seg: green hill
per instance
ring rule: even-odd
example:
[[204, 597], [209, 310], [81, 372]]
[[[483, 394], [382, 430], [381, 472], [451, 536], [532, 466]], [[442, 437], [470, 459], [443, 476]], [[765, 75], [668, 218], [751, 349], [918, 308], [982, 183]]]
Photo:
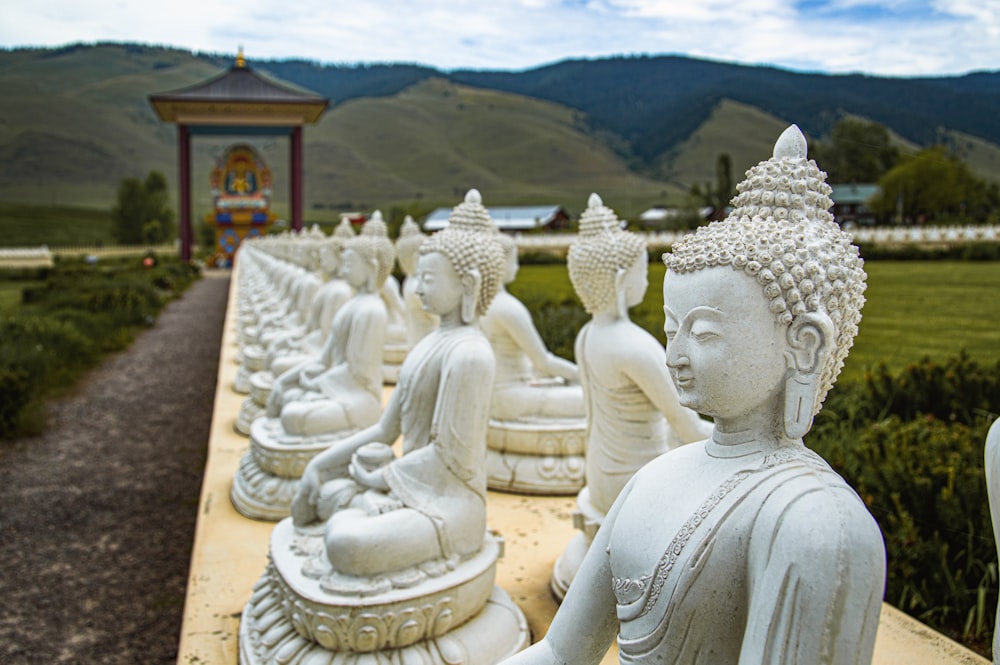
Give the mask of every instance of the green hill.
[[[1000, 127], [995, 121], [1000, 103], [1000, 72], [936, 79], [895, 79], [807, 74], [670, 57], [569, 61], [522, 72], [442, 72], [414, 65], [335, 66], [301, 61], [250, 62], [257, 69], [332, 98], [332, 106], [321, 121], [305, 131], [305, 207], [307, 221], [333, 221], [340, 211], [402, 208], [418, 213], [457, 202], [468, 187], [480, 188], [488, 205], [557, 203], [579, 212], [592, 190], [629, 218], [652, 203], [679, 202], [691, 184], [713, 181], [716, 156], [723, 151], [732, 155], [734, 176], [768, 155], [775, 136], [792, 120], [814, 137], [823, 135], [837, 118], [852, 114], [885, 124], [905, 144], [916, 146], [945, 141], [982, 176], [1000, 178]], [[0, 160], [0, 201], [109, 209], [120, 180], [158, 169], [176, 184], [176, 127], [159, 122], [147, 100], [150, 94], [181, 88], [206, 80], [231, 63], [231, 57], [132, 44], [99, 44], [50, 49], [0, 50]], [[197, 138], [193, 144], [193, 193], [196, 217], [209, 210], [208, 175], [215, 159], [234, 138]], [[288, 142], [282, 138], [253, 140], [275, 171], [275, 209], [287, 215]]]

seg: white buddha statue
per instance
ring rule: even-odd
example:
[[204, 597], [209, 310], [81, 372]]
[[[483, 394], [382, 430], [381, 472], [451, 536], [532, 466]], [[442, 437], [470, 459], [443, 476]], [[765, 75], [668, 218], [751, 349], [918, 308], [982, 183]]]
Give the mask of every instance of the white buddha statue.
[[[400, 284], [390, 270], [380, 290], [380, 295], [386, 308], [387, 318], [382, 373], [383, 382], [387, 384], [394, 384], [398, 378], [398, 372], [408, 350], [406, 316], [405, 307], [401, 293]], [[384, 226], [382, 213], [377, 210], [372, 213], [372, 219], [377, 221], [379, 226]], [[362, 229], [362, 235], [367, 234], [368, 223]]]
[[[1000, 555], [1000, 418], [990, 427], [985, 444], [985, 472], [994, 534], [997, 545], [998, 555]], [[992, 648], [994, 665], [1000, 665], [1000, 603], [999, 601]]]
[[[494, 369], [493, 351], [476, 324], [499, 288], [503, 254], [477, 191], [472, 190], [452, 214], [449, 227], [428, 239], [420, 249], [417, 292], [427, 309], [440, 317], [440, 327], [423, 338], [408, 355], [386, 409], [377, 423], [331, 446], [308, 463], [289, 518], [278, 524], [271, 538], [271, 562], [244, 612], [241, 627], [241, 663], [265, 663], [285, 656], [282, 645], [295, 641], [294, 663], [359, 657], [356, 653], [371, 652], [370, 662], [430, 662], [494, 663], [522, 648], [527, 636], [523, 615], [493, 582], [499, 544], [486, 528], [485, 436]], [[395, 458], [388, 447], [402, 435], [402, 455]]]
[[313, 356], [318, 357], [332, 330], [332, 324], [335, 314], [353, 295], [353, 289], [339, 274], [342, 261], [343, 237], [335, 235], [318, 240], [316, 249], [322, 284], [313, 297], [307, 321], [303, 325], [287, 330], [281, 335], [273, 336], [262, 350], [266, 355], [263, 369], [252, 374], [249, 380], [250, 388], [249, 395], [242, 404], [234, 424], [235, 429], [239, 434], [249, 435], [252, 424], [258, 417], [264, 417], [275, 375], [279, 375]]
[[648, 284], [648, 256], [644, 239], [623, 229], [614, 212], [603, 204], [599, 196], [592, 194], [581, 217], [579, 236], [569, 249], [568, 264], [571, 281], [591, 319], [576, 336], [575, 351], [587, 404], [586, 484], [578, 496], [578, 515], [574, 518], [581, 530], [555, 564], [551, 583], [554, 594], [561, 598], [573, 578], [601, 521], [626, 483], [640, 467], [671, 448], [705, 438], [712, 431], [709, 424], [699, 419], [696, 413], [681, 406], [663, 360], [663, 348], [655, 338], [630, 320], [628, 310], [643, 301]]
[[480, 324], [493, 347], [497, 358], [497, 370], [491, 410], [488, 462], [489, 485], [493, 489], [542, 494], [575, 494], [583, 487], [586, 420], [583, 393], [576, 364], [552, 354], [546, 347], [527, 308], [505, 286], [515, 280], [519, 267], [517, 246], [510, 236], [500, 234], [498, 238], [505, 251], [505, 265], [503, 285]]
[[680, 240], [664, 258], [668, 268], [664, 283], [668, 365], [682, 403], [716, 419], [711, 439], [669, 451], [639, 470], [615, 501], [544, 639], [507, 663], [599, 663], [616, 634], [621, 663], [673, 663], [677, 665], [861, 665], [871, 663], [884, 586], [885, 554], [879, 528], [859, 497], [802, 439], [840, 370], [857, 331], [866, 278], [858, 251], [829, 215], [830, 190], [815, 163], [806, 159], [805, 139], [794, 125], [776, 142], [774, 157], [747, 171], [730, 216]]
[[394, 252], [383, 222], [373, 218], [366, 223], [369, 232], [347, 240], [344, 251], [341, 275], [356, 293], [335, 315], [329, 337], [319, 355], [311, 357], [281, 374], [274, 380], [266, 407], [266, 416], [254, 421], [250, 429], [250, 449], [244, 457], [235, 479], [231, 496], [235, 506], [242, 514], [259, 519], [279, 519], [287, 515], [297, 482], [307, 461], [332, 443], [377, 421], [381, 412], [381, 368], [387, 315], [379, 291], [393, 264]]
[[439, 321], [438, 316], [424, 309], [419, 297], [416, 293], [416, 269], [420, 247], [427, 238], [411, 216], [407, 215], [401, 227], [399, 237], [396, 242], [397, 261], [405, 277], [400, 289], [405, 311], [407, 334], [407, 344], [410, 349], [430, 332], [437, 328]]

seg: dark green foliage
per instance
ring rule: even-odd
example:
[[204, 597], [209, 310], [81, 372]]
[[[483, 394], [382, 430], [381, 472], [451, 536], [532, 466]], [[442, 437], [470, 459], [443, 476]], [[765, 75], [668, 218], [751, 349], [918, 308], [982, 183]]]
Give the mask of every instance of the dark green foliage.
[[967, 165], [957, 159], [943, 146], [934, 146], [904, 157], [878, 180], [879, 192], [870, 202], [872, 210], [883, 219], [908, 224], [958, 217], [969, 221], [984, 222], [1000, 203], [1000, 195], [995, 184], [990, 184], [974, 175]]
[[574, 300], [567, 299], [559, 302], [545, 301], [528, 308], [532, 311], [533, 319], [540, 334], [551, 352], [561, 357], [571, 360], [575, 360], [574, 344], [579, 330], [591, 319], [580, 303]]
[[899, 157], [899, 150], [891, 144], [891, 139], [888, 129], [883, 125], [853, 118], [843, 118], [834, 125], [828, 141], [814, 141], [810, 149], [810, 157], [816, 160], [828, 174], [828, 183], [873, 183], [878, 181], [896, 162]]
[[147, 256], [150, 266], [143, 266], [142, 259], [132, 258], [91, 265], [82, 260], [61, 260], [45, 274], [44, 285], [24, 289], [22, 305], [17, 313], [0, 317], [0, 438], [29, 433], [42, 427], [41, 407], [46, 399], [72, 386], [79, 376], [98, 362], [103, 354], [126, 348], [137, 329], [150, 325], [164, 304], [184, 291], [198, 275], [196, 269], [175, 259], [163, 260]]
[[169, 204], [169, 194], [165, 177], [161, 173], [154, 171], [149, 173], [144, 181], [134, 178], [127, 178], [120, 183], [116, 202], [112, 212], [114, 237], [116, 241], [122, 244], [160, 244], [172, 240], [175, 235], [174, 213]]
[[985, 481], [983, 446], [988, 429], [1000, 409], [1000, 364], [989, 368], [970, 361], [964, 354], [941, 365], [927, 360], [891, 374], [883, 365], [866, 375], [865, 381], [836, 387], [818, 416], [807, 443], [829, 461], [859, 493], [879, 523], [886, 542], [888, 565], [886, 600], [942, 632], [982, 650], [990, 643], [997, 600], [997, 559]]

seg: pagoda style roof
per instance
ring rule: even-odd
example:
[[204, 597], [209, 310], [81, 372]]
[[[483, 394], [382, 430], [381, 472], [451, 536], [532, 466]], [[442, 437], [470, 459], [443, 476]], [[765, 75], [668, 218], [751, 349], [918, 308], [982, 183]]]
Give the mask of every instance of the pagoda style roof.
[[150, 95], [149, 100], [162, 121], [191, 125], [256, 125], [293, 126], [316, 122], [328, 107], [329, 100], [313, 92], [264, 76], [247, 66], [241, 57], [233, 67], [217, 76], [204, 82], [186, 88]]

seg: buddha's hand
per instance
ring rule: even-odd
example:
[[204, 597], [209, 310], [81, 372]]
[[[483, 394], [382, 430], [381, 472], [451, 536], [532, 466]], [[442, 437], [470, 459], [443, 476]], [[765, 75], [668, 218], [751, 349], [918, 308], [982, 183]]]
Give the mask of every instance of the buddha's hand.
[[372, 469], [367, 469], [355, 459], [350, 464], [348, 468], [349, 474], [358, 484], [368, 488], [382, 491], [386, 491], [388, 487], [384, 479], [384, 467], [380, 467]]
[[310, 463], [306, 468], [299, 482], [297, 492], [292, 503], [292, 511], [293, 523], [297, 526], [306, 526], [316, 521], [318, 517], [316, 509], [321, 485], [318, 472], [314, 465]]
[[280, 416], [282, 407], [282, 400], [283, 386], [282, 386], [276, 382], [271, 391], [268, 397], [266, 405], [266, 415], [270, 418], [276, 418]]

